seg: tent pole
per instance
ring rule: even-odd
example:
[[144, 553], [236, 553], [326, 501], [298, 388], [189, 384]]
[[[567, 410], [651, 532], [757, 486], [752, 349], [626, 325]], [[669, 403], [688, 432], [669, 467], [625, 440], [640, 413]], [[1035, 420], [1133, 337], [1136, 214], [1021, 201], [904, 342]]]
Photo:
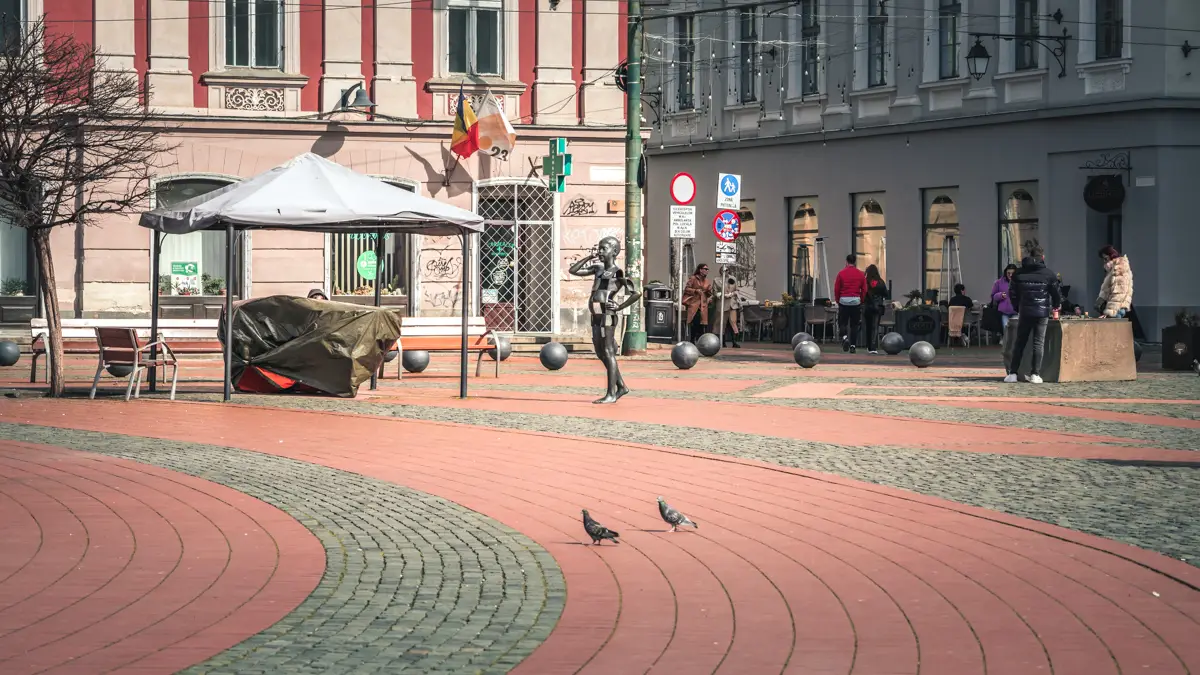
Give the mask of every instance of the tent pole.
[[224, 358], [223, 402], [231, 401], [231, 379], [232, 371], [231, 367], [232, 353], [232, 305], [232, 283], [234, 271], [234, 226], [229, 222], [226, 226], [226, 281], [225, 304], [225, 317], [223, 354]]
[[[160, 259], [161, 241], [159, 232], [151, 230], [153, 243], [152, 258], [151, 285], [151, 305], [152, 313], [151, 320], [150, 343], [157, 342], [160, 301], [159, 294]], [[157, 392], [157, 368], [152, 365], [149, 369], [149, 392]], [[157, 361], [158, 347], [152, 345], [150, 353], [151, 364]]]
[[[462, 326], [460, 364], [460, 398], [466, 399], [468, 394], [468, 381], [467, 377], [468, 359], [468, 332], [469, 300], [470, 296], [468, 287], [470, 263], [469, 233], [464, 232], [462, 236], [463, 261], [462, 270], [462, 292], [460, 297], [462, 317]], [[496, 349], [496, 358], [500, 359], [500, 347], [497, 340]]]
[[[385, 269], [384, 246], [384, 240], [385, 232], [377, 229], [375, 242], [376, 268], [376, 276], [374, 286], [374, 306], [377, 308], [381, 306], [381, 292], [382, 284], [379, 278]], [[383, 368], [382, 363], [380, 368], [372, 371], [369, 389], [373, 391], [377, 389], [378, 372]]]

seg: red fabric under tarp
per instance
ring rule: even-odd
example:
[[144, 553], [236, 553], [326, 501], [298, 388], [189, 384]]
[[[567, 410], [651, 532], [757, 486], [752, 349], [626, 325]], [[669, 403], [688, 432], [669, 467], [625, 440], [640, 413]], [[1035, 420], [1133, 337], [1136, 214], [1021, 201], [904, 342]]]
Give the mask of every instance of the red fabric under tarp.
[[251, 366], [244, 369], [237, 381], [236, 386], [239, 391], [250, 393], [277, 393], [288, 390], [296, 384], [294, 380], [257, 366]]

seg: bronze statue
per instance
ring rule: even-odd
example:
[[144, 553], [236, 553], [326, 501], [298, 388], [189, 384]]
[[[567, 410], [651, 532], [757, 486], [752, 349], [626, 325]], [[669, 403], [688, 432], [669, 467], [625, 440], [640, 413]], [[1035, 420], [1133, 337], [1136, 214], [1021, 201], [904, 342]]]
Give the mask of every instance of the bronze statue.
[[[568, 271], [575, 276], [593, 276], [594, 280], [588, 305], [592, 318], [592, 336], [594, 349], [607, 370], [607, 395], [593, 402], [597, 404], [613, 403], [629, 392], [620, 374], [617, 361], [616, 333], [620, 311], [636, 303], [640, 296], [621, 268], [615, 265], [615, 260], [621, 249], [620, 241], [613, 237], [605, 237], [599, 242], [598, 251], [574, 263]], [[626, 299], [618, 304], [614, 297], [623, 289], [628, 293]]]

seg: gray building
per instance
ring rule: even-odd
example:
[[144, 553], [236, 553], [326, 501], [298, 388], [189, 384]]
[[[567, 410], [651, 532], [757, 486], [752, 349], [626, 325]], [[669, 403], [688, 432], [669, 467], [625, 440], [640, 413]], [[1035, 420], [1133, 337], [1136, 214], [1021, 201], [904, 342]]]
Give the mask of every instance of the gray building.
[[[982, 301], [1003, 267], [1036, 243], [1045, 249], [1049, 266], [1060, 273], [1073, 301], [1090, 309], [1104, 275], [1096, 251], [1109, 242], [1130, 256], [1135, 278], [1135, 307], [1151, 342], [1180, 307], [1200, 307], [1200, 290], [1190, 270], [1200, 245], [1192, 192], [1200, 187], [1200, 55], [1190, 56], [1192, 44], [1200, 47], [1200, 1], [1180, 0], [803, 0], [748, 8], [726, 3], [722, 12], [655, 19], [647, 22], [646, 119], [653, 129], [648, 151], [646, 254], [649, 280], [671, 277], [668, 186], [673, 175], [685, 171], [696, 178], [697, 238], [691, 242], [694, 260], [713, 262], [718, 173], [740, 174], [744, 235], [739, 242], [739, 262], [752, 262], [754, 271], [741, 274], [760, 300], [805, 293], [816, 236], [824, 239], [830, 274], [837, 274], [847, 253], [880, 266], [898, 298], [913, 289], [945, 289], [954, 281], [942, 255], [957, 248], [968, 294]], [[652, 8], [658, 14], [712, 8], [702, 2], [676, 2]]]

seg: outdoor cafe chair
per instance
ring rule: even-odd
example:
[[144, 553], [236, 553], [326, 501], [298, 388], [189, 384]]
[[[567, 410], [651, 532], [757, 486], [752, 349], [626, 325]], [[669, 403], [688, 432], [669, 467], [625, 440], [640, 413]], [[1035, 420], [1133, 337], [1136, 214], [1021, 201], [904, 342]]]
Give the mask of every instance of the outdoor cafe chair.
[[969, 346], [969, 342], [963, 332], [964, 324], [967, 308], [962, 306], [950, 306], [948, 310], [947, 337], [947, 344], [950, 344], [952, 340], [957, 339], [963, 341], [964, 346]]
[[[146, 345], [140, 345], [136, 330], [131, 328], [95, 328], [99, 354], [99, 360], [89, 398], [94, 399], [101, 375], [108, 366], [125, 366], [131, 368], [124, 400], [130, 400], [131, 395], [140, 399], [140, 387], [143, 375], [148, 367], [172, 367], [170, 399], [175, 400], [178, 371], [178, 362], [174, 353], [164, 341], [159, 340]], [[152, 359], [149, 352], [155, 347], [159, 348], [157, 355]]]
[[815, 335], [813, 328], [818, 325], [822, 327], [822, 342], [826, 341], [829, 326], [831, 319], [836, 322], [836, 313], [831, 315], [823, 305], [805, 305], [803, 312], [806, 330], [811, 335]]

